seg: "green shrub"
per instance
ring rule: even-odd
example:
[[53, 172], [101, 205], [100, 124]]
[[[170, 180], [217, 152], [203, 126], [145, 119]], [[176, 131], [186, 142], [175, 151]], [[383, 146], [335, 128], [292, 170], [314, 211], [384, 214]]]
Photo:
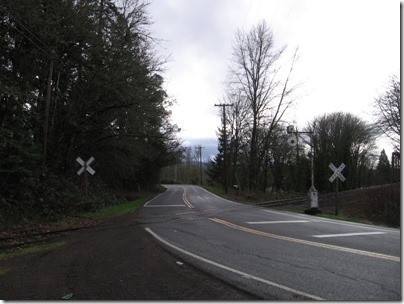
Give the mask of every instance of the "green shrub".
[[34, 220], [55, 221], [65, 217], [79, 214], [85, 212], [91, 212], [106, 206], [118, 204], [122, 201], [110, 193], [104, 183], [98, 177], [91, 177], [88, 190], [88, 195], [85, 194], [82, 179], [76, 176], [72, 177], [65, 177], [52, 174], [43, 175], [38, 179], [22, 179], [19, 188], [19, 194], [0, 198], [0, 222], [13, 222], [30, 221]]

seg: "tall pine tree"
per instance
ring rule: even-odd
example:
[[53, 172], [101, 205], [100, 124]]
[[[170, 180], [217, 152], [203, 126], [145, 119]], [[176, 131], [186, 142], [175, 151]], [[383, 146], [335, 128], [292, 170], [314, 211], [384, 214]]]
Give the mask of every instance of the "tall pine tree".
[[376, 169], [376, 180], [377, 184], [386, 184], [390, 182], [391, 182], [391, 168], [390, 163], [384, 149], [383, 149], [380, 154], [378, 163]]

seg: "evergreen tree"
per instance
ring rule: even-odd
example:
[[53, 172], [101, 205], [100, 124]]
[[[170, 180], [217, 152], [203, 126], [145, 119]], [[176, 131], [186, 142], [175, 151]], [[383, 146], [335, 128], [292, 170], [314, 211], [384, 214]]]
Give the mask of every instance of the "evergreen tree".
[[390, 182], [391, 182], [391, 168], [390, 163], [384, 149], [383, 149], [380, 154], [378, 163], [376, 169], [376, 180], [377, 184], [386, 184]]
[[223, 146], [224, 146], [223, 132], [219, 131], [221, 132], [218, 132], [218, 153], [214, 158], [214, 159], [209, 161], [207, 165], [207, 175], [209, 176], [210, 180], [221, 185], [222, 186], [224, 186], [224, 173], [223, 175], [224, 167], [224, 150]]
[[164, 63], [156, 56], [149, 30], [150, 20], [147, 10], [148, 3], [141, 1], [90, 0], [86, 1], [46, 0], [21, 1], [5, 0], [0, 3], [0, 212], [18, 204], [23, 210], [28, 205], [34, 206], [39, 201], [56, 205], [61, 199], [56, 198], [56, 191], [49, 191], [51, 178], [67, 185], [67, 179], [77, 178], [76, 172], [78, 168], [75, 159], [79, 156], [86, 160], [92, 155], [96, 160], [93, 166], [98, 176], [110, 187], [133, 189], [137, 183], [143, 188], [152, 186], [157, 182], [160, 169], [181, 156], [180, 145], [175, 136], [178, 128], [170, 123], [170, 113], [168, 109], [171, 103], [163, 87], [162, 67]]

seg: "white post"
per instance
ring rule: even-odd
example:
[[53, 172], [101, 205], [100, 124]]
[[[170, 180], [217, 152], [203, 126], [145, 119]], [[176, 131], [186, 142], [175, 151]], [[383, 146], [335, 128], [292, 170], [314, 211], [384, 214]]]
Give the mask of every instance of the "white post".
[[313, 211], [317, 209], [318, 207], [318, 191], [315, 189], [314, 184], [314, 162], [313, 147], [312, 132], [310, 132], [310, 144], [311, 150], [310, 154], [311, 162], [311, 186], [309, 190], [310, 202], [310, 207]]

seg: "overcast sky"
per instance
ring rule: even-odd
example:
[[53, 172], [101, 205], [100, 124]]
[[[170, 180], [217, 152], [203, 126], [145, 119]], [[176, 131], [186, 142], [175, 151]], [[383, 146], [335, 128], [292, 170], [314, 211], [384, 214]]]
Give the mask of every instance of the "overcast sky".
[[[299, 46], [300, 58], [296, 65], [293, 78], [296, 83], [302, 83], [296, 105], [288, 112], [288, 120], [302, 130], [314, 117], [335, 111], [344, 111], [358, 115], [368, 122], [372, 121], [372, 104], [374, 99], [384, 91], [391, 75], [400, 75], [400, 0], [340, 0], [336, 1], [326, 0], [152, 0], [149, 9], [154, 24], [152, 28], [153, 36], [162, 40], [156, 50], [161, 55], [170, 56], [164, 76], [166, 81], [165, 87], [170, 97], [176, 100], [176, 105], [172, 109], [172, 122], [178, 125], [182, 130], [179, 136], [187, 147], [202, 144], [204, 157], [216, 154], [217, 140], [216, 132], [221, 123], [219, 108], [214, 106], [224, 96], [226, 76], [231, 62], [232, 47], [237, 29], [246, 31], [264, 19], [273, 31], [276, 47], [287, 45], [290, 52]], [[383, 144], [387, 152], [393, 151], [390, 146]]]

